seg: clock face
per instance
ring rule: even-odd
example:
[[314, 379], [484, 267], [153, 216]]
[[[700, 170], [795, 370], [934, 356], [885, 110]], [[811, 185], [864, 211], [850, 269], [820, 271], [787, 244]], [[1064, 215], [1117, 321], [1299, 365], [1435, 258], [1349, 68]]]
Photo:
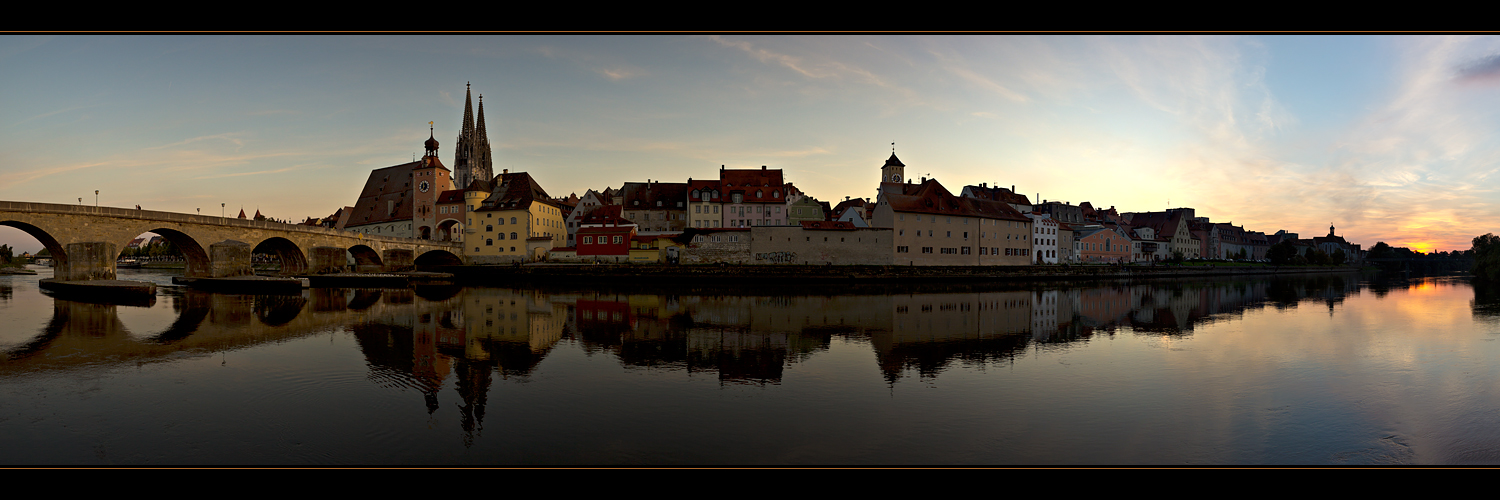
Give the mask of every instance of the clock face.
[[892, 177], [892, 181], [895, 182], [901, 182], [901, 176], [898, 174], [894, 174]]
[[429, 188], [429, 185], [427, 181], [423, 181], [419, 184], [419, 188], [421, 192], [427, 192]]

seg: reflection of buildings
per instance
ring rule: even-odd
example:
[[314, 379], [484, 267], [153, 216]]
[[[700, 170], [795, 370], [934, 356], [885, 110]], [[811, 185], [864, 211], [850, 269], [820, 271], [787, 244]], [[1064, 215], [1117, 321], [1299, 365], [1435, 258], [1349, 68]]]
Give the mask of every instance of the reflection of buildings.
[[[489, 393], [498, 378], [527, 378], [561, 341], [572, 341], [587, 351], [610, 354], [626, 367], [683, 371], [688, 376], [714, 375], [723, 383], [778, 384], [791, 367], [829, 349], [835, 338], [870, 347], [885, 378], [892, 383], [913, 372], [930, 379], [954, 364], [1002, 363], [1026, 355], [1028, 348], [1053, 349], [1103, 333], [1126, 331], [1142, 335], [1190, 335], [1198, 324], [1235, 318], [1252, 308], [1293, 307], [1308, 301], [1333, 308], [1362, 285], [1351, 276], [1326, 275], [1306, 277], [1163, 281], [1152, 284], [1107, 283], [1084, 287], [1006, 290], [995, 287], [941, 287], [942, 293], [925, 293], [919, 288], [898, 295], [886, 286], [858, 296], [859, 289], [803, 290], [809, 295], [785, 296], [782, 288], [713, 290], [684, 295], [572, 293], [486, 288], [371, 290], [315, 289], [296, 296], [238, 296], [192, 292], [164, 296], [178, 316], [170, 325], [151, 332], [132, 332], [116, 315], [117, 306], [55, 300], [52, 320], [33, 340], [8, 348], [0, 372], [85, 367], [241, 347], [345, 328], [352, 333], [369, 367], [368, 378], [381, 387], [418, 392], [429, 411], [437, 410], [449, 382], [457, 395], [462, 427], [471, 438], [481, 432]], [[1492, 306], [1492, 292], [1475, 302]]]

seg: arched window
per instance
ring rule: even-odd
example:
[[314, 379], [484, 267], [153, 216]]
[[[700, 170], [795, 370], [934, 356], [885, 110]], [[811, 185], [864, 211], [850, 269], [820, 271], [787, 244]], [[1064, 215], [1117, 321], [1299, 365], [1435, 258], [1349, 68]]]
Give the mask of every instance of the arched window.
[[487, 225], [486, 227], [486, 231], [489, 232], [493, 232], [493, 225]]
[[487, 239], [486, 242], [486, 246], [493, 246], [493, 239]]
[[510, 222], [512, 224], [516, 224], [517, 222], [517, 221], [516, 217], [511, 217]]
[[513, 232], [509, 234], [512, 240], [517, 239], [517, 233]]
[[505, 240], [505, 233], [501, 232], [503, 233], [499, 233], [498, 239], [503, 240]]

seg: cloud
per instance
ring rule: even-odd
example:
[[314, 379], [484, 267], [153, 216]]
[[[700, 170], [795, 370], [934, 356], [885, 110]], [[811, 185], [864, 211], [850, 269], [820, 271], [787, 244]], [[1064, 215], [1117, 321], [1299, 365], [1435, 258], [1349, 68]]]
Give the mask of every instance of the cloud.
[[0, 186], [14, 187], [34, 180], [53, 175], [89, 168], [110, 165], [108, 162], [98, 162], [59, 167], [51, 167], [27, 171], [19, 172], [0, 173]]
[[303, 171], [308, 170], [302, 166], [294, 166], [285, 168], [272, 170], [266, 170], [250, 172], [244, 172], [205, 176], [196, 177], [193, 179], [210, 179], [232, 177], [236, 177], [267, 174], [286, 172], [296, 170]]
[[1462, 65], [1458, 70], [1456, 80], [1469, 83], [1500, 83], [1500, 54], [1493, 54]]
[[229, 133], [196, 137], [173, 143], [152, 147], [144, 148], [144, 150], [152, 150], [161, 149], [188, 144], [201, 141], [215, 139], [228, 141], [232, 143], [238, 148], [244, 146], [244, 141], [233, 136], [240, 134]]
[[630, 78], [639, 77], [645, 73], [639, 69], [617, 68], [600, 68], [595, 71], [599, 73], [612, 81], [618, 81]]

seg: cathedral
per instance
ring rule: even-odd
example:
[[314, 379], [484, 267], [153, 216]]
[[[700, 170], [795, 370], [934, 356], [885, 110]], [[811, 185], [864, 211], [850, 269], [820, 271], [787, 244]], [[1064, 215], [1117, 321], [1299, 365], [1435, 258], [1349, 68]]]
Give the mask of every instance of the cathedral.
[[492, 168], [491, 148], [486, 135], [483, 103], [481, 94], [476, 123], [472, 102], [471, 91], [466, 83], [466, 98], [462, 128], [457, 140], [453, 170], [453, 183], [456, 188], [463, 189], [467, 187], [475, 180], [491, 181], [493, 177]]

